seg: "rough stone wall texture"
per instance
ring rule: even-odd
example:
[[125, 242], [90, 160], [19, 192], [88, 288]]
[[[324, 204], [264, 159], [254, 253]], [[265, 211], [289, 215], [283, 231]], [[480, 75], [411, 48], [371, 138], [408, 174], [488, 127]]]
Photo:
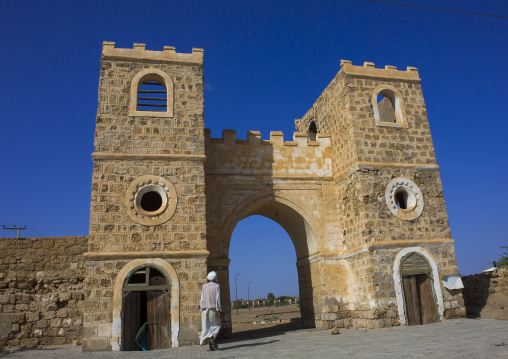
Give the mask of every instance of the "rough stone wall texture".
[[[124, 160], [101, 160], [95, 161], [92, 182], [92, 196], [90, 225], [89, 250], [93, 252], [144, 251], [206, 249], [205, 230], [206, 223], [205, 212], [204, 177], [203, 169], [191, 161]], [[177, 185], [178, 206], [171, 220], [162, 224], [151, 226], [145, 226], [135, 222], [129, 217], [125, 203], [127, 188], [132, 181], [143, 175], [154, 175], [162, 177]]]
[[[113, 314], [114, 300], [113, 285], [118, 273], [129, 261], [124, 260], [94, 261], [88, 260], [86, 264], [86, 283], [89, 290], [85, 304], [85, 311], [83, 319], [84, 327], [83, 350], [106, 349], [111, 349], [111, 343], [113, 327]], [[201, 288], [206, 282], [206, 264], [204, 260], [188, 259], [168, 259], [167, 261], [175, 270], [178, 277], [178, 285], [180, 289], [180, 327], [171, 329], [179, 331], [179, 345], [194, 345], [198, 339], [197, 334], [201, 327], [201, 317], [198, 310], [201, 294]]]
[[296, 131], [300, 132], [307, 133], [311, 122], [315, 122], [318, 133], [326, 133], [331, 135], [333, 144], [332, 153], [333, 170], [334, 174], [338, 174], [349, 168], [358, 161], [358, 156], [353, 136], [352, 136], [354, 128], [352, 120], [348, 115], [347, 110], [349, 106], [349, 91], [346, 82], [346, 77], [343, 72], [339, 72], [319, 97], [313, 105], [301, 120], [296, 120], [295, 125]]
[[[467, 313], [468, 317], [477, 318], [481, 315], [482, 309], [486, 306], [489, 296], [502, 293], [508, 297], [508, 268], [496, 268], [493, 272], [483, 273], [465, 276], [462, 279], [464, 285], [463, 294], [466, 305]], [[501, 302], [501, 305], [505, 304], [506, 300]], [[506, 310], [506, 306], [499, 309], [503, 309]]]
[[206, 146], [206, 153], [207, 157], [206, 168], [207, 174], [232, 176], [234, 175], [275, 177], [280, 176], [309, 176], [330, 177], [332, 173], [331, 149], [329, 136], [323, 135], [318, 137], [317, 141], [308, 141], [305, 133], [294, 133], [294, 141], [283, 141], [283, 132], [270, 132], [270, 140], [261, 140], [261, 133], [254, 131], [248, 132], [248, 140], [237, 140], [235, 131], [224, 131], [222, 139], [211, 139], [208, 131]]
[[[95, 152], [151, 154], [187, 154], [204, 153], [203, 83], [203, 70], [202, 65], [183, 65], [179, 63], [135, 62], [131, 60], [120, 60], [103, 56], [101, 63], [101, 68], [99, 88], [99, 103], [96, 122], [95, 145]], [[174, 118], [164, 118], [149, 116], [129, 116], [130, 86], [135, 75], [145, 69], [158, 69], [171, 75], [174, 88]]]
[[72, 344], [81, 344], [82, 334], [82, 322], [84, 302], [84, 289], [85, 261], [83, 255], [87, 247], [87, 236], [76, 237], [0, 238], [0, 347], [9, 346], [13, 347], [22, 346]]

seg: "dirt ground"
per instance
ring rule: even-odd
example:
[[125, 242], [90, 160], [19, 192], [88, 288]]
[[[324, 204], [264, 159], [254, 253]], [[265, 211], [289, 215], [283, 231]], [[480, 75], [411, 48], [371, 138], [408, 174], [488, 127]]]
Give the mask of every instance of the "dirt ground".
[[477, 318], [482, 319], [497, 319], [508, 320], [508, 292], [496, 292], [490, 294], [487, 299], [485, 306], [481, 309]]
[[232, 310], [232, 315], [233, 337], [241, 337], [261, 335], [273, 332], [286, 331], [295, 330], [301, 328], [300, 309], [295, 303], [291, 305], [276, 307], [265, 307], [238, 309], [238, 315], [236, 310]]

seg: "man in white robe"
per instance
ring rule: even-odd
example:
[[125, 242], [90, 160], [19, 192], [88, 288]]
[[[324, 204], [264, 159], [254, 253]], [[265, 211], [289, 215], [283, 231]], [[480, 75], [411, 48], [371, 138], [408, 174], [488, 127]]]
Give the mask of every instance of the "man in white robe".
[[200, 340], [200, 345], [204, 345], [209, 344], [209, 350], [212, 351], [219, 348], [218, 347], [215, 340], [220, 330], [222, 314], [220, 298], [220, 287], [217, 281], [217, 273], [214, 270], [207, 275], [208, 283], [203, 286], [200, 303], [200, 307], [202, 311], [202, 330]]

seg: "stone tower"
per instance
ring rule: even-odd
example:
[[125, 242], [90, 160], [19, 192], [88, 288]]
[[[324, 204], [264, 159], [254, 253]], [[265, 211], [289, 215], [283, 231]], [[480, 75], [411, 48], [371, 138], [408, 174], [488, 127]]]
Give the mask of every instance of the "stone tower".
[[[353, 66], [351, 62], [342, 60], [340, 71], [303, 118], [295, 121], [297, 130], [311, 135], [322, 132], [331, 133], [334, 191], [329, 193], [336, 201], [331, 209], [337, 213], [341, 236], [334, 243], [339, 252], [324, 257], [347, 264], [346, 277], [349, 283], [344, 304], [337, 314], [340, 324], [368, 327], [382, 327], [421, 321], [435, 321], [466, 315], [460, 290], [447, 290], [441, 282], [441, 278], [458, 273], [455, 257], [454, 242], [451, 237], [441, 183], [417, 69], [409, 66], [406, 71], [398, 71], [396, 67], [375, 68], [373, 63], [365, 62], [363, 66]], [[323, 313], [334, 312], [326, 302], [331, 302], [337, 293], [330, 292], [317, 300]], [[419, 299], [423, 303], [426, 298], [431, 308], [412, 308]], [[411, 318], [411, 310], [419, 311], [420, 318]], [[414, 291], [419, 298], [410, 298], [409, 291]], [[327, 318], [336, 318], [332, 313]]]
[[[134, 327], [146, 321], [152, 336], [162, 336], [162, 347], [176, 346], [194, 343], [201, 324], [198, 309], [201, 285], [206, 281], [206, 231], [204, 177], [203, 50], [194, 48], [191, 54], [176, 53], [174, 48], [165, 46], [164, 51], [147, 51], [144, 44], [135, 44], [133, 49], [116, 49], [114, 43], [104, 41], [102, 53], [98, 108], [96, 123], [89, 238], [86, 273], [87, 292], [85, 305], [83, 350], [128, 350], [133, 343]], [[162, 309], [168, 318], [155, 318]]]

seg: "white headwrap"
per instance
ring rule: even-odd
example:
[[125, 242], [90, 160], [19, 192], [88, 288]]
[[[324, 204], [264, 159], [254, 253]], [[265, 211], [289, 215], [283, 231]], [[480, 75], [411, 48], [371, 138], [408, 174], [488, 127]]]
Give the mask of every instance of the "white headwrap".
[[216, 281], [217, 279], [217, 273], [214, 271], [212, 271], [208, 273], [207, 278], [210, 281]]

